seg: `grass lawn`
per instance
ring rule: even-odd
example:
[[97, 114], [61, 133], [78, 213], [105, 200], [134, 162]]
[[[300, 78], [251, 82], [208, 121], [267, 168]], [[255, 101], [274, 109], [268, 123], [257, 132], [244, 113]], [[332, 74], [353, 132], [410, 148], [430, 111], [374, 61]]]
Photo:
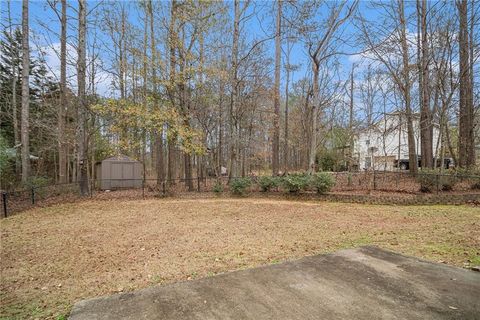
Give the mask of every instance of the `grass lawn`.
[[247, 268], [362, 245], [371, 244], [406, 254], [459, 266], [469, 263], [480, 264], [480, 208], [465, 206], [407, 206], [403, 207], [319, 202], [308, 202], [246, 198], [242, 199], [168, 199], [125, 201], [90, 201], [35, 209], [1, 220], [1, 285], [0, 289], [1, 309], [0, 318], [62, 318], [67, 315], [73, 303], [81, 299], [178, 281], [194, 279], [232, 270]]

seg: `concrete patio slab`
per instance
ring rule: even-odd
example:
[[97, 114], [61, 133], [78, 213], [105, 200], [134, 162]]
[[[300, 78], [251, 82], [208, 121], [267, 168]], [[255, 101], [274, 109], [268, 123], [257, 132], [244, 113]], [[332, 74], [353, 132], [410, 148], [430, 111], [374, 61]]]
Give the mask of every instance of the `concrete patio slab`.
[[307, 319], [480, 319], [480, 273], [408, 257], [374, 247], [361, 247], [324, 255], [313, 256], [290, 262], [228, 273], [198, 280], [153, 287], [133, 292], [81, 301], [75, 304], [70, 316], [70, 320], [120, 319]]

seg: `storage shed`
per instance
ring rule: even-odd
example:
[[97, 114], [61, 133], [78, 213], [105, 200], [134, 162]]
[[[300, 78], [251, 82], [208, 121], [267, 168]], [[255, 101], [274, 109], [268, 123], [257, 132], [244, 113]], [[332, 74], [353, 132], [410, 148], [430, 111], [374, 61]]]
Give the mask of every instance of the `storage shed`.
[[101, 190], [108, 190], [124, 188], [138, 188], [142, 187], [143, 175], [143, 168], [142, 163], [127, 156], [120, 155], [104, 159], [103, 161], [96, 163], [96, 178], [98, 182], [97, 185]]

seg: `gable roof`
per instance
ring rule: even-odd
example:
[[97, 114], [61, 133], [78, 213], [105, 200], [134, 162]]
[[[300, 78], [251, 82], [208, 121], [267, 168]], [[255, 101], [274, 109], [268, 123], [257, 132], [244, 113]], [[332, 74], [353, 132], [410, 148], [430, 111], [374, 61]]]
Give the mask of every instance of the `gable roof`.
[[134, 159], [124, 155], [119, 155], [111, 157], [110, 157], [103, 160], [101, 161], [113, 161], [130, 162], [138, 162], [138, 161]]

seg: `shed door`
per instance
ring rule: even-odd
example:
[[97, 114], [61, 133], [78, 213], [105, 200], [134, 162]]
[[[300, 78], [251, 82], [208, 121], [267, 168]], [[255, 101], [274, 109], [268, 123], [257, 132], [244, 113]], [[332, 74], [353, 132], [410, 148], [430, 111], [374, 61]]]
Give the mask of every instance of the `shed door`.
[[124, 182], [123, 187], [133, 188], [134, 186], [134, 163], [125, 163], [123, 166], [123, 176]]
[[119, 188], [123, 186], [122, 180], [123, 178], [122, 174], [122, 170], [123, 164], [121, 163], [116, 163], [112, 162], [111, 165], [111, 187], [114, 188]]

